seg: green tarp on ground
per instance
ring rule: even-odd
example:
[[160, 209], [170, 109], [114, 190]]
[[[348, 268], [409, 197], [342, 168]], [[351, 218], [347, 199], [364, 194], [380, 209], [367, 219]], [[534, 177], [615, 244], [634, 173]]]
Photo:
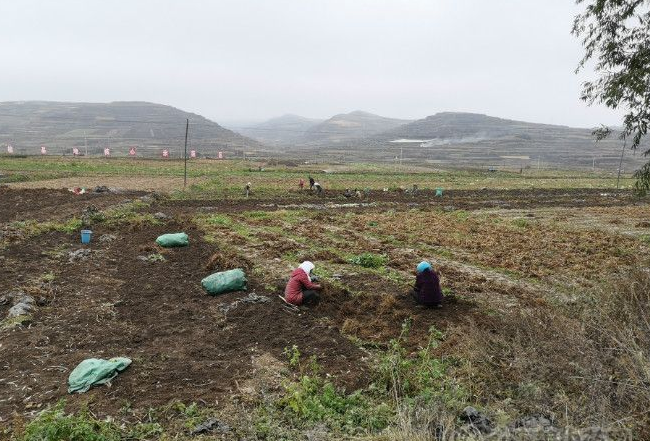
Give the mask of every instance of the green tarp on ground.
[[245, 290], [247, 286], [247, 280], [244, 271], [241, 269], [234, 269], [232, 270], [215, 273], [208, 276], [201, 281], [202, 286], [209, 294], [214, 295], [234, 291]]
[[168, 248], [171, 247], [183, 247], [189, 245], [188, 235], [183, 232], [179, 233], [175, 233], [165, 234], [160, 236], [156, 239], [156, 243], [162, 247]]
[[88, 391], [91, 386], [104, 384], [110, 381], [131, 364], [131, 359], [122, 357], [116, 357], [108, 360], [91, 358], [83, 361], [71, 372], [68, 381], [68, 392], [72, 393], [76, 392], [81, 393]]

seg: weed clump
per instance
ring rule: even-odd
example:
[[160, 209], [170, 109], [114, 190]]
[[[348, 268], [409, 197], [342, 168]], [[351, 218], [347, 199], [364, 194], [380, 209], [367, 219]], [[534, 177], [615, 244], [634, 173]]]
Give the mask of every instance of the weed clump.
[[387, 256], [366, 252], [352, 257], [348, 261], [349, 263], [361, 266], [365, 268], [379, 268], [385, 265], [388, 260]]
[[324, 423], [334, 430], [350, 434], [366, 431], [373, 432], [380, 430], [388, 426], [391, 422], [393, 413], [389, 404], [372, 396], [368, 391], [361, 390], [348, 394], [342, 389], [338, 388], [328, 379], [323, 377], [320, 366], [314, 356], [310, 358], [304, 364], [299, 349], [295, 345], [290, 348], [285, 348], [284, 353], [287, 357], [290, 367], [301, 372], [299, 380], [285, 383], [285, 391], [276, 403], [277, 409], [287, 416], [293, 425], [303, 425], [311, 423]]
[[525, 219], [521, 218], [517, 218], [512, 221], [512, 224], [517, 227], [521, 228], [525, 228], [529, 226], [529, 222]]
[[34, 420], [27, 425], [23, 434], [18, 437], [18, 441], [119, 441], [125, 439], [139, 440], [150, 439], [162, 433], [162, 427], [157, 423], [139, 424], [127, 431], [111, 421], [103, 421], [94, 417], [86, 408], [75, 414], [66, 414], [64, 408], [66, 402], [62, 400], [50, 409], [44, 411]]

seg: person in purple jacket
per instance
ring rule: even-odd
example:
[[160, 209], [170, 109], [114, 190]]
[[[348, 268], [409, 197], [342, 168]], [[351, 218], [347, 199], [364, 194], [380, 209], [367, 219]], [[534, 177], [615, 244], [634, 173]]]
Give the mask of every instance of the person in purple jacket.
[[416, 303], [429, 307], [441, 308], [443, 297], [439, 276], [434, 270], [429, 262], [423, 261], [417, 265], [416, 272], [417, 272], [416, 281], [412, 295]]

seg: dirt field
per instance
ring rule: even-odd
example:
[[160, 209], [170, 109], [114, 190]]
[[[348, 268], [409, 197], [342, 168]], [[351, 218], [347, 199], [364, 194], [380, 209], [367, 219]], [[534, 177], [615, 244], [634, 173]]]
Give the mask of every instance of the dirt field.
[[[265, 369], [282, 378], [288, 377], [285, 350], [295, 345], [306, 358], [315, 356], [327, 376], [348, 392], [370, 386], [376, 349], [385, 349], [400, 333], [405, 318], [413, 321], [406, 345], [411, 352], [420, 349], [432, 327], [448, 336], [434, 352], [442, 357], [458, 357], [464, 333], [471, 328], [485, 334], [509, 334], [509, 314], [534, 314], [545, 305], [571, 302], [577, 290], [596, 287], [603, 281], [603, 273], [635, 267], [650, 255], [648, 241], [650, 208], [645, 201], [596, 190], [451, 191], [436, 199], [432, 193], [374, 192], [364, 200], [348, 200], [332, 192], [321, 198], [298, 193], [274, 199], [174, 200], [137, 192], [74, 195], [66, 190], [0, 189], [0, 295], [19, 289], [37, 298], [38, 306], [32, 317], [21, 325], [0, 328], [0, 424], [10, 427], [14, 419], [28, 417], [65, 397], [71, 410], [87, 405], [99, 416], [122, 414], [125, 407], [141, 412], [176, 401], [226, 408], [242, 397], [260, 394], [259, 376]], [[66, 381], [71, 370], [84, 358], [126, 356], [134, 362], [107, 387], [95, 387], [85, 394], [68, 396]], [[320, 305], [292, 310], [278, 298], [290, 270], [305, 259], [314, 260], [326, 286]], [[413, 267], [422, 259], [429, 259], [440, 272], [448, 299], [440, 312], [419, 308], [405, 295], [413, 279]], [[212, 297], [205, 294], [199, 282], [213, 271], [244, 267], [249, 277], [249, 290]], [[90, 246], [81, 245], [78, 230], [66, 229], [64, 223], [80, 217], [90, 204], [107, 217], [90, 225], [94, 234]], [[163, 249], [153, 243], [159, 234], [181, 231], [190, 234], [189, 248]], [[351, 265], [349, 257], [368, 251], [385, 257], [387, 263], [378, 269]], [[251, 293], [264, 297], [267, 301], [233, 304]], [[283, 382], [277, 379], [265, 385], [280, 391]], [[474, 396], [479, 403], [490, 401], [477, 390]], [[76, 259], [71, 252], [90, 250]], [[0, 305], [0, 314], [6, 314], [9, 304]], [[23, 224], [34, 221], [29, 232]]]

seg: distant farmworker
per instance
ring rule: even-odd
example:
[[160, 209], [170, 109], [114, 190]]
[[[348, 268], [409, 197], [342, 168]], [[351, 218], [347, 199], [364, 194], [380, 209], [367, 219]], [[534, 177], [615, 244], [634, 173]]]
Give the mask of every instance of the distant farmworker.
[[304, 189], [305, 181], [303, 178], [300, 178], [299, 182], [299, 186], [300, 190], [303, 190]]
[[245, 187], [245, 196], [248, 198], [251, 192], [252, 183], [248, 182]]
[[443, 297], [439, 276], [434, 270], [429, 262], [423, 261], [417, 265], [416, 272], [417, 272], [415, 285], [411, 295], [417, 303], [429, 307], [441, 308]]
[[345, 198], [350, 198], [355, 194], [348, 188], [346, 188], [345, 192], [343, 194]]
[[320, 299], [319, 291], [322, 289], [321, 285], [314, 283], [317, 279], [312, 273], [315, 266], [311, 261], [304, 261], [292, 272], [285, 289], [285, 301], [290, 304], [297, 305], [313, 303], [317, 303]]
[[314, 182], [313, 186], [313, 190], [319, 195], [322, 194], [323, 190], [322, 186], [317, 182]]
[[310, 190], [312, 190], [314, 186], [315, 182], [314, 178], [310, 176], [309, 177], [309, 182]]

